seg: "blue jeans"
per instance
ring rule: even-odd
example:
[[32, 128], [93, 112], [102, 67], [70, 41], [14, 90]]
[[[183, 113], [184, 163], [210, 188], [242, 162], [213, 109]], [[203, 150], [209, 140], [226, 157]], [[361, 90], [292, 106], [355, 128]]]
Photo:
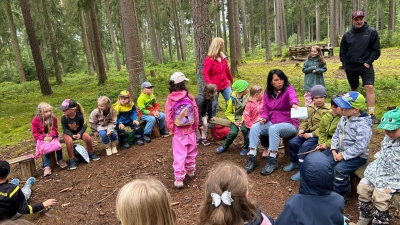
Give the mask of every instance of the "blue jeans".
[[154, 116], [148, 115], [142, 115], [140, 119], [146, 121], [146, 123], [144, 131], [144, 135], [150, 135], [156, 122], [158, 121], [159, 126], [160, 130], [166, 129], [165, 128], [165, 114], [161, 112], [159, 112], [159, 118], [155, 118]]
[[354, 172], [360, 167], [366, 163], [367, 159], [359, 157], [347, 160], [342, 160], [338, 162], [335, 161], [332, 154], [330, 154], [329, 159], [331, 165], [334, 171], [333, 191], [343, 196], [350, 190], [350, 186], [349, 175]]
[[214, 99], [212, 103], [212, 117], [214, 117], [216, 116], [216, 112], [218, 104], [219, 93], [221, 93], [226, 102], [228, 101], [231, 95], [232, 91], [230, 86], [218, 92], [217, 93], [217, 94]]
[[107, 144], [111, 141], [116, 141], [118, 139], [117, 136], [115, 129], [110, 135], [111, 136], [107, 136], [107, 130], [100, 130], [99, 133], [99, 135], [103, 144]]
[[290, 151], [290, 158], [291, 162], [296, 163], [298, 163], [299, 168], [300, 168], [302, 164], [304, 159], [307, 155], [306, 154], [298, 155], [296, 154], [306, 152], [315, 148], [315, 147], [318, 142], [318, 138], [314, 137], [307, 139], [303, 138], [299, 136], [296, 136], [289, 141]]
[[[51, 157], [50, 155], [54, 153], [48, 153], [50, 154], [45, 154], [44, 157], [43, 161], [44, 159], [43, 166], [45, 167], [49, 167], [51, 162]], [[61, 149], [57, 151], [56, 150], [57, 161], [62, 160], [63, 158], [62, 149]]]
[[[289, 123], [285, 123], [273, 124], [270, 121], [265, 124], [256, 123], [251, 127], [249, 135], [249, 148], [253, 148], [256, 149], [258, 145], [259, 138], [264, 138], [264, 139], [268, 138], [268, 146], [264, 146], [264, 147], [268, 147], [270, 150], [277, 151], [279, 147], [280, 138], [287, 138], [292, 136], [296, 134], [298, 132], [297, 131], [296, 127]], [[259, 137], [262, 136], [264, 137]]]

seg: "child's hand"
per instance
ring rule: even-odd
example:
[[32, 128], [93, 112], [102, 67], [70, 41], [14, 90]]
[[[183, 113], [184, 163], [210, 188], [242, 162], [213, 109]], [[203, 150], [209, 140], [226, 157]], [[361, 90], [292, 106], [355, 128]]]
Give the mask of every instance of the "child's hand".
[[93, 132], [93, 135], [96, 137], [100, 136], [98, 135], [100, 134], [96, 131], [97, 132]]
[[159, 118], [159, 111], [154, 110], [153, 113], [154, 117]]
[[339, 161], [343, 160], [343, 155], [339, 153], [337, 153], [334, 158], [336, 160], [334, 161], [341, 162]]
[[72, 136], [74, 139], [80, 139], [81, 137], [80, 133], [77, 134]]
[[[132, 122], [138, 126], [139, 125], [139, 121], [137, 120], [135, 120]], [[123, 129], [123, 128], [122, 127], [122, 129]]]
[[303, 138], [304, 136], [304, 131], [303, 130], [299, 130], [298, 132], [298, 136]]
[[317, 70], [313, 70], [312, 73], [315, 73], [316, 71]]
[[204, 131], [204, 126], [200, 126], [199, 129]]
[[327, 149], [327, 145], [324, 143], [319, 145], [318, 145], [316, 149], [319, 151], [322, 151]]
[[216, 117], [213, 117], [209, 120], [214, 121], [216, 120]]
[[242, 122], [234, 122], [234, 124], [238, 127], [240, 127]]
[[46, 136], [44, 139], [45, 142], [51, 142], [53, 138], [50, 136]]
[[118, 128], [119, 126], [119, 129], [124, 129], [125, 128], [124, 124], [119, 124]]
[[57, 200], [55, 199], [49, 199], [44, 202], [43, 203], [44, 207], [52, 206], [56, 204], [57, 202]]
[[311, 138], [311, 135], [308, 133], [304, 133], [303, 136], [303, 138], [307, 139]]
[[107, 136], [110, 136], [112, 132], [113, 131], [107, 131]]

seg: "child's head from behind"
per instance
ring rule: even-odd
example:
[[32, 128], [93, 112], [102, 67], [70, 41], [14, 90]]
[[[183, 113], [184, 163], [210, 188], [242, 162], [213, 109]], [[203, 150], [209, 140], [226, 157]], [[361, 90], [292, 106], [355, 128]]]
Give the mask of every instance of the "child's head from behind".
[[181, 72], [174, 72], [171, 76], [169, 82], [169, 89], [170, 93], [174, 92], [175, 91], [187, 91], [186, 82], [187, 81], [189, 81], [189, 79], [185, 77], [185, 75]]
[[[200, 224], [205, 224], [207, 223], [216, 225], [225, 224], [241, 224], [252, 219], [255, 215], [256, 209], [255, 205], [247, 199], [249, 183], [247, 173], [240, 167], [234, 163], [225, 161], [217, 164], [213, 171], [210, 172], [205, 183], [205, 193], [204, 200], [200, 214]], [[218, 201], [218, 197], [225, 199], [225, 200]], [[231, 197], [230, 199], [228, 193], [230, 193]]]
[[123, 225], [175, 225], [175, 214], [170, 205], [169, 195], [167, 190], [161, 182], [153, 178], [146, 178], [144, 179], [137, 179], [123, 186], [119, 191], [116, 202], [116, 212]]
[[339, 93], [331, 97], [331, 108], [332, 112], [335, 116], [337, 115], [341, 116], [342, 114], [342, 109], [335, 103], [334, 99], [340, 97], [342, 97], [342, 93]]
[[131, 93], [128, 91], [124, 90], [120, 92], [118, 96], [118, 103], [121, 105], [131, 105], [133, 104], [131, 96]]
[[237, 94], [242, 95], [246, 95], [248, 92], [248, 82], [247, 82], [244, 80], [237, 80], [232, 84], [232, 88], [236, 93]]
[[335, 98], [334, 101], [342, 110], [342, 115], [347, 117], [352, 116], [359, 116], [361, 110], [365, 109], [366, 105], [365, 102], [365, 98], [361, 93], [353, 91], [347, 93], [341, 97]]
[[313, 101], [315, 106], [319, 108], [320, 107], [324, 106], [327, 94], [326, 91], [325, 87], [321, 85], [316, 85], [311, 88], [311, 97]]
[[144, 82], [143, 82], [141, 86], [142, 92], [143, 93], [149, 95], [151, 95], [153, 93], [154, 89], [154, 87], [150, 82], [146, 81]]
[[214, 84], [209, 84], [205, 85], [205, 86], [203, 90], [203, 95], [206, 100], [214, 100], [215, 97], [217, 93], [217, 86]]
[[318, 152], [315, 152], [308, 154], [306, 158], [304, 159], [302, 167], [300, 169], [301, 176], [299, 194], [317, 195], [327, 195], [331, 193], [331, 186], [333, 182], [334, 177], [333, 170], [329, 161], [329, 159], [324, 153]]
[[258, 101], [262, 99], [263, 95], [263, 91], [262, 87], [258, 85], [255, 85], [250, 88], [250, 96], [254, 99]]
[[377, 128], [384, 129], [387, 136], [388, 135], [391, 139], [395, 140], [394, 139], [400, 138], [400, 109], [398, 106], [396, 109], [386, 112], [383, 116], [380, 123]]
[[110, 99], [106, 96], [100, 96], [98, 99], [98, 107], [101, 111], [105, 112], [109, 111], [110, 108], [112, 108], [112, 104]]
[[10, 166], [8, 162], [3, 160], [0, 160], [0, 179], [6, 179], [10, 171]]

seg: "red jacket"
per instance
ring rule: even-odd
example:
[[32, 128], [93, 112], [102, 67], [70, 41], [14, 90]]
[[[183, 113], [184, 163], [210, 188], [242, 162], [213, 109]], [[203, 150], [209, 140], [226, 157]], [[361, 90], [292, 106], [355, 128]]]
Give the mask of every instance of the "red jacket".
[[233, 77], [231, 73], [225, 57], [221, 58], [221, 62], [215, 59], [215, 60], [212, 59], [207, 56], [205, 59], [204, 64], [203, 71], [202, 71], [205, 83], [208, 84], [213, 84], [217, 85], [217, 90], [220, 91], [230, 86], [231, 83], [233, 83]]
[[52, 115], [53, 119], [53, 126], [51, 131], [49, 131], [47, 130], [47, 126], [45, 126], [42, 124], [41, 123], [38, 116], [37, 115], [33, 118], [32, 123], [32, 134], [34, 138], [35, 142], [37, 142], [37, 140], [43, 140], [46, 135], [50, 136], [54, 138], [58, 138], [59, 134], [58, 133], [58, 121], [55, 115]]

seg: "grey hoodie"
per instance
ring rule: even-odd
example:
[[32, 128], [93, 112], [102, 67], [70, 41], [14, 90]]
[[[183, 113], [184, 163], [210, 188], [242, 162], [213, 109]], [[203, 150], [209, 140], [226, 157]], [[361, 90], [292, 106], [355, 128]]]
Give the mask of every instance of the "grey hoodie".
[[348, 160], [359, 156], [363, 158], [368, 159], [368, 154], [369, 150], [368, 146], [372, 135], [372, 127], [373, 123], [369, 115], [363, 111], [361, 111], [361, 115], [357, 117], [350, 117], [342, 116], [339, 122], [335, 132], [332, 139], [331, 149], [336, 149], [338, 153], [343, 152], [343, 156], [344, 160]]

